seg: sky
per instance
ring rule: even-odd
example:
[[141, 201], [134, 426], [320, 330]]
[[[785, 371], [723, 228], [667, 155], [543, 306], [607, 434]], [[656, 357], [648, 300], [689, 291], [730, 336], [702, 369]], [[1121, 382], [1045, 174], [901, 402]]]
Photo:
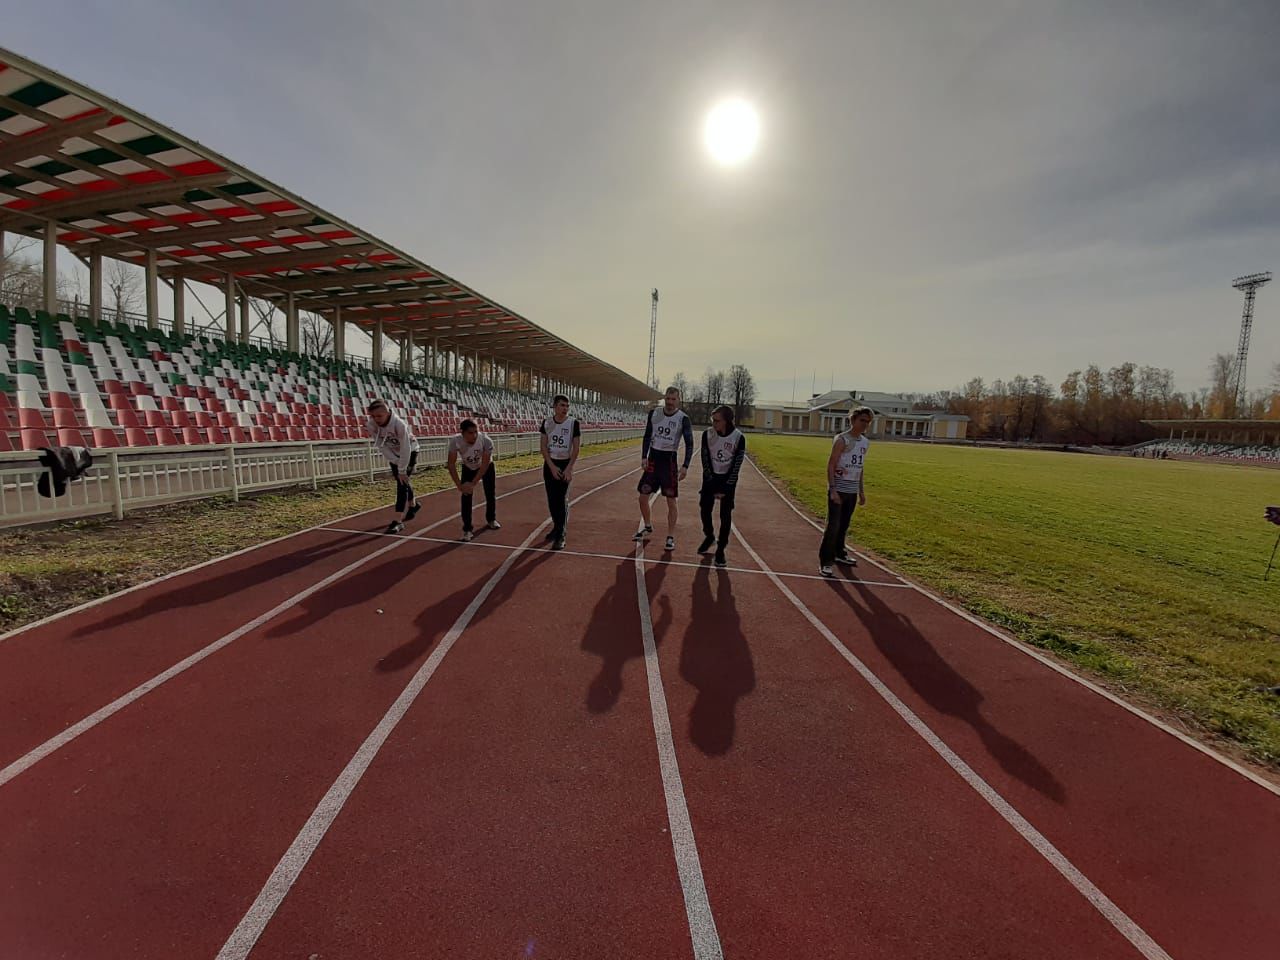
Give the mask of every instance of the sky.
[[[980, 0], [919, 2], [706, 0], [489, 2], [228, 0], [215, 4], [173, 0], [0, 0], [4, 46], [114, 97], [384, 239], [642, 379], [647, 364], [650, 288], [659, 287], [658, 377], [744, 363], [755, 374], [760, 399], [806, 398], [811, 387], [928, 392], [968, 381], [1041, 373], [1057, 384], [1074, 368], [1130, 361], [1173, 369], [1181, 390], [1203, 386], [1212, 354], [1236, 351], [1242, 297], [1229, 285], [1237, 275], [1280, 267], [1280, 27], [1271, 0]], [[751, 160], [731, 169], [713, 163], [700, 138], [704, 114], [724, 96], [743, 96], [759, 110], [762, 138]], [[1249, 385], [1263, 386], [1280, 355], [1280, 282], [1258, 293]]]

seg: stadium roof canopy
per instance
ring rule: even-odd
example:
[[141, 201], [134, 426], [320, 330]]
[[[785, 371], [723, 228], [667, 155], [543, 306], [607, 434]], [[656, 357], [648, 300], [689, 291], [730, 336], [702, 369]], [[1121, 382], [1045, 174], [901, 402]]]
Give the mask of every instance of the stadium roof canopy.
[[157, 275], [227, 286], [229, 275], [240, 290], [254, 297], [341, 318], [372, 333], [379, 320], [384, 333], [423, 345], [439, 341], [442, 347], [469, 355], [475, 352], [537, 369], [550, 376], [614, 397], [645, 401], [657, 396], [647, 385], [400, 250], [135, 111], [24, 58], [0, 48], [0, 230], [44, 238], [51, 222], [58, 242], [84, 258], [95, 252], [145, 266], [153, 253]]
[[1270, 438], [1280, 438], [1280, 420], [1228, 419], [1205, 418], [1201, 419], [1151, 419], [1141, 421], [1161, 433], [1187, 433], [1197, 437], [1202, 435], [1208, 439], [1218, 439], [1230, 442], [1232, 437], [1243, 438], [1247, 441]]

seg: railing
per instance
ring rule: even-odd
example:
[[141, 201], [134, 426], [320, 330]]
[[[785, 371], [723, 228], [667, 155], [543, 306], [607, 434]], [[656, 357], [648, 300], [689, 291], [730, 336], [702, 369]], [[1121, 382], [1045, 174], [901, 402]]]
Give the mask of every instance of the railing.
[[[106, 514], [121, 518], [130, 510], [186, 500], [226, 495], [237, 500], [245, 493], [299, 486], [319, 487], [319, 483], [363, 477], [373, 478], [387, 467], [384, 459], [368, 441], [338, 440], [268, 444], [192, 446], [175, 448], [122, 448], [95, 452], [95, 462], [83, 478], [69, 485], [64, 496], [54, 499], [40, 496], [37, 483], [46, 472], [34, 452], [0, 454], [0, 527], [11, 527]], [[535, 453], [540, 449], [538, 433], [492, 435], [495, 459]], [[419, 465], [440, 466], [447, 462], [448, 438], [420, 438]], [[642, 431], [634, 428], [583, 430], [583, 445], [640, 438]]]

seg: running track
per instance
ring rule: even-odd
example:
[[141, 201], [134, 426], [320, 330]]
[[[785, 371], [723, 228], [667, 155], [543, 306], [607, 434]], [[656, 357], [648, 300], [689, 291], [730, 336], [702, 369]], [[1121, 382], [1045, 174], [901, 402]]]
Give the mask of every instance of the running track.
[[677, 553], [632, 549], [635, 452], [584, 460], [574, 484], [568, 552], [542, 550], [545, 505], [538, 472], [499, 479], [501, 530], [459, 545], [454, 496], [431, 496], [407, 537], [378, 536], [384, 512], [348, 518], [191, 570], [0, 639], [0, 958], [716, 958], [1275, 958], [1280, 940], [1280, 798], [1275, 791], [867, 562], [832, 584], [815, 578], [816, 531], [751, 468], [744, 469], [729, 572], [696, 558], [695, 476], [688, 481]]

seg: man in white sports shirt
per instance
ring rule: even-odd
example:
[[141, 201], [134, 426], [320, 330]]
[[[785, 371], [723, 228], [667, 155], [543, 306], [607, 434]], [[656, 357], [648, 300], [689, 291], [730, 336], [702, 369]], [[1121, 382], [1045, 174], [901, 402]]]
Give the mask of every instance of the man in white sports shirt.
[[563, 395], [557, 395], [553, 402], [554, 415], [544, 419], [540, 426], [540, 445], [544, 463], [543, 476], [552, 527], [546, 538], [551, 541], [553, 550], [563, 550], [565, 546], [568, 511], [567, 495], [580, 449], [580, 427], [576, 418], [569, 416], [569, 399]]
[[[642, 444], [643, 472], [637, 486], [643, 526], [632, 538], [638, 542], [646, 539], [654, 532], [648, 497], [659, 490], [668, 502], [668, 533], [665, 543], [665, 551], [672, 551], [675, 547], [674, 533], [678, 517], [678, 483], [686, 477], [693, 453], [692, 421], [680, 407], [681, 393], [676, 387], [669, 387], [665, 392], [663, 405], [650, 411]], [[682, 438], [685, 445], [683, 465], [677, 468], [677, 452]]]
[[821, 576], [833, 577], [833, 562], [855, 567], [857, 561], [847, 553], [846, 539], [851, 519], [856, 505], [866, 505], [863, 475], [865, 458], [869, 445], [865, 432], [871, 423], [875, 413], [868, 407], [860, 406], [849, 412], [849, 429], [835, 438], [827, 467], [828, 491], [828, 518], [819, 553]]
[[419, 450], [418, 442], [402, 419], [392, 414], [384, 400], [376, 399], [367, 408], [369, 419], [366, 424], [366, 430], [378, 450], [389, 461], [392, 474], [397, 483], [396, 514], [403, 514], [403, 520], [393, 519], [386, 528], [387, 533], [403, 532], [404, 524], [412, 520], [420, 508], [410, 480], [415, 466]]
[[[481, 483], [485, 497], [487, 529], [501, 529], [496, 517], [496, 472], [492, 460], [494, 447], [491, 438], [479, 430], [477, 424], [472, 419], [464, 419], [459, 426], [459, 434], [451, 438], [448, 450], [447, 468], [457, 489], [461, 492], [461, 515], [463, 526], [462, 541], [471, 541], [474, 537], [472, 518], [474, 488], [477, 482]], [[457, 466], [460, 459], [462, 465], [460, 477]]]

